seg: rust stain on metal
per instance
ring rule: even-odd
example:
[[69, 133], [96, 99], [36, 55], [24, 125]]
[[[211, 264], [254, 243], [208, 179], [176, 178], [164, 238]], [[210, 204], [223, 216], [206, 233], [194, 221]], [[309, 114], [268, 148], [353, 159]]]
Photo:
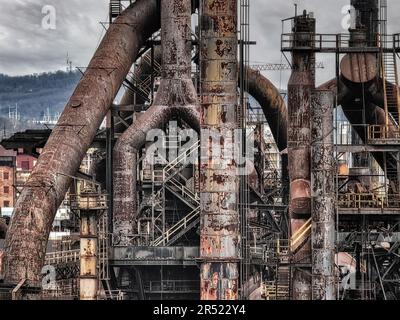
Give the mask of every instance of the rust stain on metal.
[[334, 142], [333, 111], [334, 97], [331, 91], [314, 91], [312, 101], [312, 142], [311, 158], [312, 170], [311, 175], [312, 197], [312, 300], [336, 300], [335, 260], [335, 201], [334, 178], [335, 174], [334, 157]]
[[[59, 207], [71, 182], [70, 176], [75, 175], [83, 158], [121, 85], [127, 74], [140, 48], [148, 37], [159, 28], [158, 21], [157, 0], [140, 0], [131, 5], [118, 19], [116, 23], [110, 26], [102, 42], [93, 57], [86, 72], [75, 90], [67, 106], [62, 114], [58, 123], [54, 129], [15, 207], [12, 220], [6, 238], [5, 283], [16, 284], [26, 277], [28, 284], [35, 284], [40, 281], [40, 273], [43, 265], [47, 241], [57, 208]], [[76, 101], [82, 102], [79, 108], [72, 108]], [[71, 124], [77, 127], [66, 127]]]
[[[289, 209], [291, 217], [291, 234], [293, 235], [301, 228], [311, 215], [311, 190], [310, 186], [311, 174], [311, 156], [310, 152], [311, 138], [311, 97], [312, 91], [315, 87], [314, 68], [315, 54], [311, 51], [292, 51], [292, 64], [294, 68], [288, 83], [288, 144], [287, 142], [290, 185], [290, 204]], [[293, 275], [293, 299], [300, 300], [306, 300], [311, 299], [311, 279], [304, 270], [296, 269]], [[306, 15], [294, 17], [294, 30], [301, 33], [295, 33], [294, 37], [295, 41], [300, 41], [302, 45], [310, 41], [312, 37], [308, 34], [315, 33], [315, 19], [311, 18]], [[294, 254], [294, 260], [306, 264], [311, 262], [311, 242], [306, 240]]]
[[203, 261], [201, 268], [201, 289], [200, 295], [202, 300], [230, 300], [238, 298], [238, 268], [240, 237], [238, 205], [238, 191], [239, 183], [234, 155], [234, 129], [238, 127], [236, 118], [237, 106], [237, 38], [236, 28], [237, 18], [237, 5], [235, 0], [219, 1], [201, 0], [203, 16], [202, 20], [201, 41], [201, 96], [202, 100], [201, 117], [202, 138], [201, 143], [201, 175], [200, 179], [201, 211], [200, 257]]
[[199, 126], [198, 101], [196, 91], [191, 78], [191, 46], [189, 45], [191, 37], [191, 0], [182, 1], [170, 0], [161, 1], [161, 20], [162, 58], [161, 81], [152, 106], [133, 123], [122, 135], [118, 140], [114, 149], [114, 237], [121, 244], [128, 244], [129, 236], [134, 233], [136, 221], [136, 184], [137, 154], [146, 142], [146, 133], [153, 129], [162, 127], [174, 115], [183, 119], [197, 130]]

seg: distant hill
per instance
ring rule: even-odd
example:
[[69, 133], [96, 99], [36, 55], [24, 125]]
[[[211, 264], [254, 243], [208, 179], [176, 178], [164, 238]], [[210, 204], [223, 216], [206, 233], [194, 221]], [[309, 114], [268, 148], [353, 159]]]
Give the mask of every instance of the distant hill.
[[18, 105], [18, 112], [21, 121], [31, 119], [41, 120], [45, 114], [49, 113], [55, 115], [63, 110], [64, 107], [80, 79], [81, 75], [79, 71], [73, 72], [68, 72], [58, 71], [56, 72], [13, 77], [4, 74], [0, 74], [0, 117], [7, 118], [9, 114], [10, 109], [15, 112], [15, 106]]

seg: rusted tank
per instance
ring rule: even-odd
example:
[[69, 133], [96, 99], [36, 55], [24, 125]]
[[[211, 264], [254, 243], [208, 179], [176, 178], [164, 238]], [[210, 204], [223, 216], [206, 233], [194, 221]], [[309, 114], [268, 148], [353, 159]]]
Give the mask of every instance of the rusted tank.
[[238, 265], [240, 249], [240, 237], [238, 203], [239, 179], [235, 157], [235, 144], [239, 144], [234, 134], [238, 126], [237, 114], [238, 108], [237, 83], [238, 79], [237, 52], [237, 0], [222, 1], [214, 0], [202, 0], [200, 3], [202, 16], [201, 21], [201, 45], [200, 49], [201, 85], [201, 147], [200, 180], [201, 209], [200, 216], [200, 239], [201, 281], [200, 296], [202, 300], [233, 300], [238, 299], [238, 280], [239, 276]]
[[191, 0], [180, 1], [166, 0], [161, 2], [161, 18], [162, 60], [161, 81], [152, 106], [135, 121], [122, 135], [118, 140], [114, 149], [114, 207], [113, 212], [115, 241], [120, 244], [126, 244], [129, 239], [128, 235], [132, 235], [135, 229], [136, 209], [136, 184], [137, 154], [146, 142], [146, 135], [151, 129], [162, 128], [174, 114], [196, 129], [199, 128], [198, 100], [196, 91], [191, 78]]
[[334, 178], [335, 176], [334, 153], [334, 137], [333, 114], [334, 96], [332, 92], [328, 90], [326, 91], [314, 91], [312, 96], [311, 123], [311, 135], [312, 139], [311, 152], [311, 178], [312, 200], [312, 225], [311, 230], [312, 262], [312, 300], [335, 300], [336, 296], [335, 267], [335, 196]]
[[109, 28], [104, 38], [93, 57], [84, 75], [76, 88], [49, 139], [34, 169], [19, 198], [14, 210], [13, 216], [6, 239], [5, 282], [15, 284], [26, 278], [28, 283], [34, 283], [40, 281], [40, 274], [43, 264], [47, 241], [56, 211], [62, 201], [71, 182], [70, 176], [74, 176], [78, 169], [84, 156], [120, 87], [145, 40], [160, 27], [157, 6], [157, 0], [138, 0], [127, 8]]

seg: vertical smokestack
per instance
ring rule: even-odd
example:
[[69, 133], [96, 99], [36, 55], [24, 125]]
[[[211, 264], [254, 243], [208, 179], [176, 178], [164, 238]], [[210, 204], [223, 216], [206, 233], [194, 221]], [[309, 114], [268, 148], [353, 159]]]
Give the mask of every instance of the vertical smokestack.
[[232, 300], [238, 298], [238, 268], [240, 239], [239, 230], [238, 195], [239, 181], [237, 173], [237, 165], [234, 158], [235, 144], [234, 130], [238, 128], [237, 79], [237, 0], [222, 1], [212, 0], [201, 0], [201, 104], [201, 166], [200, 171], [201, 217], [200, 255], [203, 262], [201, 266], [201, 300]]
[[[311, 213], [310, 166], [311, 122], [310, 124], [311, 92], [315, 87], [315, 54], [312, 49], [313, 47], [313, 35], [315, 32], [315, 19], [310, 17], [305, 13], [294, 18], [294, 37], [292, 57], [293, 70], [288, 85], [288, 153], [290, 184], [290, 204], [291, 226], [292, 237], [301, 228], [310, 217]], [[293, 299], [298, 300], [307, 300], [311, 298], [311, 280], [308, 275], [309, 272], [299, 269], [295, 269], [293, 276]], [[295, 252], [294, 260], [303, 264], [310, 263], [310, 243], [308, 240]], [[298, 50], [297, 47], [308, 48], [308, 50]]]
[[368, 43], [372, 44], [376, 40], [376, 36], [379, 31], [379, 0], [351, 0], [351, 4], [354, 8], [356, 12], [356, 29], [365, 29]]
[[312, 198], [312, 300], [335, 300], [335, 251], [335, 224], [334, 203], [335, 199], [334, 184], [334, 176], [335, 172], [333, 150], [334, 152], [333, 121], [333, 113], [334, 97], [332, 91], [326, 91], [318, 90], [313, 92], [312, 101], [312, 119], [311, 174]]

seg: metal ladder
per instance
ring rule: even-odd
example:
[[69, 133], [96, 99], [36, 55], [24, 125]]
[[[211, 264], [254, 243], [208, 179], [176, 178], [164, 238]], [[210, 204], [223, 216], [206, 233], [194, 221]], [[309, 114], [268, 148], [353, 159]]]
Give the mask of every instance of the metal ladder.
[[121, 0], [110, 0], [109, 7], [109, 15], [110, 23], [121, 14], [122, 11], [122, 7]]
[[277, 271], [276, 277], [274, 281], [268, 281], [264, 282], [262, 290], [262, 296], [267, 300], [290, 300], [290, 266], [277, 266], [276, 273]]
[[385, 82], [384, 86], [385, 90], [385, 97], [388, 110], [391, 114], [396, 123], [399, 124], [399, 91], [398, 87], [399, 83], [398, 77], [397, 62], [397, 57], [395, 52], [391, 52], [389, 53], [384, 53], [383, 58], [384, 72], [384, 76], [383, 78]]

